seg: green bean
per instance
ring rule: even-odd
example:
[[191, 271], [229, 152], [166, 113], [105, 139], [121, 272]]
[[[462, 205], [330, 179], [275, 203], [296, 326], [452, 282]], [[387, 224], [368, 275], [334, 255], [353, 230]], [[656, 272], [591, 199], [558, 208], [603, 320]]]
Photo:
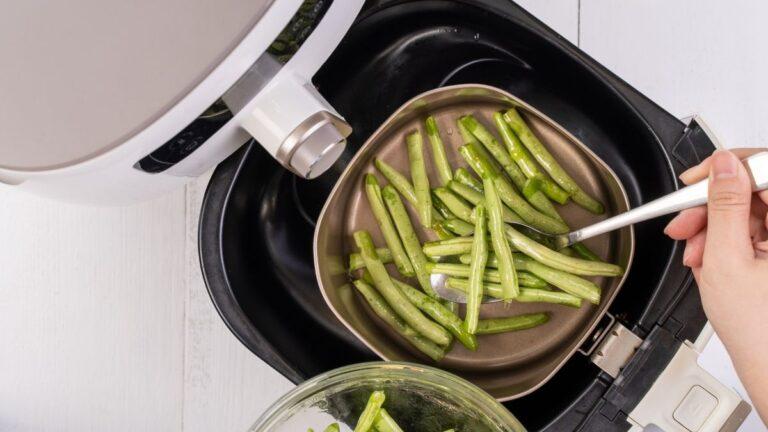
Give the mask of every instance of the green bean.
[[[514, 254], [514, 260], [517, 268], [531, 273], [545, 282], [550, 284], [564, 291], [597, 304], [599, 303], [601, 290], [597, 285], [590, 281], [575, 275], [542, 264], [522, 254]], [[464, 269], [451, 267], [447, 268], [442, 267], [448, 264], [439, 263], [427, 265], [430, 273], [436, 273], [435, 266], [439, 266], [436, 270], [450, 271], [452, 276], [467, 277], [468, 269], [466, 265]], [[487, 266], [493, 268], [498, 267], [498, 260], [494, 255], [490, 255], [488, 261]], [[486, 280], [493, 282], [497, 282], [490, 270], [486, 270]], [[469, 264], [471, 258], [466, 254], [460, 257], [460, 261], [465, 264]]]
[[454, 176], [455, 180], [462, 184], [463, 184], [472, 188], [478, 192], [482, 192], [482, 182], [478, 179], [472, 175], [464, 168], [459, 168], [455, 171]]
[[416, 208], [423, 226], [427, 227], [431, 226], [432, 205], [431, 200], [430, 187], [425, 164], [423, 152], [423, 143], [421, 134], [418, 130], [409, 134], [406, 138], [408, 157], [409, 158], [412, 181], [417, 200]]
[[378, 258], [370, 234], [365, 231], [356, 231], [354, 235], [355, 242], [359, 248], [367, 269], [370, 273], [374, 281], [376, 287], [395, 312], [417, 331], [427, 338], [439, 345], [447, 345], [451, 339], [450, 334], [444, 329], [424, 316], [404, 295], [393, 283], [384, 266]]
[[[497, 161], [488, 151], [484, 146], [483, 147], [459, 120], [458, 125], [466, 144], [472, 148], [478, 159], [485, 162], [483, 167], [485, 172], [489, 174], [492, 173], [500, 174], [500, 170], [497, 166]], [[531, 205], [540, 212], [552, 218], [560, 219], [559, 215], [553, 205], [544, 194], [539, 192], [532, 195], [529, 200]], [[509, 176], [516, 187], [522, 190], [526, 180], [525, 176], [514, 163], [506, 165], [507, 169], [506, 172]], [[477, 170], [480, 166], [474, 165], [468, 160], [471, 166], [479, 176], [483, 176], [482, 172]], [[466, 155], [462, 152], [462, 156], [466, 159]], [[503, 155], [503, 151], [498, 153]]]
[[[362, 257], [359, 252], [355, 252], [350, 254], [349, 261], [349, 272], [351, 272], [366, 267]], [[376, 252], [380, 260], [385, 264], [391, 263], [393, 260], [391, 252], [388, 248], [377, 248]]]
[[385, 395], [383, 391], [374, 391], [369, 398], [365, 408], [358, 419], [354, 432], [367, 432], [370, 430], [378, 416], [385, 399]]
[[353, 284], [363, 296], [375, 314], [394, 329], [399, 334], [411, 344], [423, 353], [435, 361], [439, 361], [443, 358], [445, 353], [444, 349], [422, 335], [404, 321], [375, 289], [363, 281], [357, 279]]
[[[415, 209], [417, 205], [417, 199], [415, 191], [409, 180], [402, 174], [382, 160], [376, 158], [373, 163], [387, 180]], [[433, 209], [431, 213], [432, 220], [442, 220], [443, 218]]]
[[[440, 242], [429, 242], [424, 244], [422, 248], [424, 254], [430, 257], [437, 257], [459, 255], [470, 253], [472, 246], [472, 242], [446, 243]], [[450, 240], [464, 239], [466, 237], [458, 237]]]
[[517, 164], [528, 179], [535, 178], [540, 180], [541, 184], [542, 190], [546, 196], [560, 204], [565, 204], [568, 200], [569, 194], [544, 174], [538, 167], [524, 145], [520, 141], [506, 122], [500, 112], [495, 112], [493, 118], [497, 128], [504, 142], [511, 157]]
[[591, 212], [597, 214], [601, 214], [605, 211], [602, 203], [589, 196], [562, 167], [530, 129], [518, 112], [513, 107], [504, 113], [504, 119], [537, 161], [551, 177], [554, 181], [570, 194], [572, 199], [579, 205]]
[[478, 334], [494, 334], [506, 332], [523, 330], [528, 329], [542, 325], [549, 321], [549, 315], [545, 313], [534, 313], [521, 315], [481, 320], [478, 324]]
[[324, 432], [340, 432], [340, 428], [338, 423], [332, 423], [324, 429]]
[[[482, 189], [480, 192], [471, 187], [456, 181], [452, 181], [448, 183], [449, 189], [456, 194], [474, 205], [482, 204], [485, 200]], [[504, 222], [511, 223], [523, 223], [524, 221], [516, 214], [503, 204], [502, 209]]]
[[506, 231], [507, 237], [510, 241], [517, 249], [539, 262], [553, 268], [577, 275], [598, 276], [617, 276], [622, 275], [624, 271], [620, 266], [607, 263], [591, 261], [567, 256], [552, 250], [528, 238], [513, 228], [508, 226]]
[[443, 187], [439, 187], [434, 189], [435, 194], [457, 218], [469, 223], [472, 223], [472, 211], [469, 205], [460, 198], [458, 197], [449, 190]]
[[402, 282], [395, 280], [395, 283], [412, 303], [435, 321], [440, 324], [453, 334], [466, 348], [475, 351], [477, 348], [477, 342], [475, 337], [464, 329], [462, 321], [458, 316], [446, 308], [439, 302], [429, 297], [410, 286]]
[[473, 213], [475, 217], [475, 232], [471, 252], [472, 262], [470, 266], [470, 276], [469, 274], [470, 285], [467, 297], [467, 302], [464, 326], [469, 333], [474, 334], [477, 328], [480, 310], [483, 294], [482, 280], [488, 255], [488, 248], [486, 236], [487, 223], [485, 207], [481, 205], [474, 207]]
[[378, 432], [403, 432], [403, 431], [392, 417], [388, 413], [385, 408], [381, 408], [378, 416], [374, 424], [375, 430]]
[[492, 179], [487, 178], [483, 180], [484, 186], [485, 202], [488, 209], [489, 228], [492, 248], [499, 261], [499, 270], [501, 282], [504, 291], [503, 299], [506, 300], [514, 299], [519, 293], [519, 288], [517, 274], [515, 269], [511, 250], [505, 234], [505, 227], [503, 218], [502, 203], [496, 191], [496, 188]]
[[523, 219], [525, 223], [544, 232], [555, 234], [562, 234], [570, 231], [567, 225], [560, 219], [551, 217], [541, 212], [534, 208], [522, 197], [515, 190], [503, 177], [498, 177], [493, 180], [502, 201], [519, 215]]
[[465, 236], [472, 235], [474, 231], [474, 226], [469, 223], [457, 218], [453, 218], [451, 219], [447, 219], [441, 224], [450, 231], [460, 236]]
[[[451, 263], [428, 263], [427, 268], [431, 274], [440, 274], [453, 277], [469, 278], [470, 269], [469, 264], [472, 262], [469, 254], [460, 255], [461, 264]], [[496, 268], [499, 264], [495, 254], [489, 254], [488, 262], [483, 277], [484, 282], [501, 283], [501, 277], [499, 272]], [[539, 277], [528, 272], [518, 272], [519, 285], [531, 288], [546, 288], [547, 282]]]
[[431, 144], [433, 157], [437, 171], [443, 185], [452, 180], [452, 171], [443, 142], [441, 138], [438, 130], [436, 121], [433, 116], [428, 116], [425, 122], [426, 131]]
[[414, 268], [407, 255], [395, 228], [394, 224], [388, 212], [385, 207], [382, 196], [381, 189], [375, 176], [371, 174], [366, 174], [365, 179], [365, 191], [374, 216], [377, 221], [385, 241], [392, 254], [393, 259], [400, 273], [407, 276], [415, 276]]
[[[523, 285], [520, 289], [520, 294], [513, 301], [524, 303], [548, 303], [559, 304], [571, 307], [580, 308], [582, 304], [582, 299], [569, 293], [553, 291], [540, 288], [530, 288]], [[468, 279], [453, 277], [449, 277], [446, 281], [446, 286], [465, 292], [469, 290], [469, 283]], [[490, 297], [501, 298], [502, 294], [502, 288], [500, 284], [489, 282], [483, 282], [484, 294]]]
[[432, 297], [438, 297], [431, 285], [429, 273], [426, 268], [427, 259], [422, 250], [421, 244], [417, 235], [414, 230], [406, 210], [397, 192], [391, 185], [386, 185], [382, 191], [382, 196], [392, 218], [406, 252], [415, 272], [416, 277], [425, 293]]
[[453, 232], [446, 227], [445, 220], [441, 222], [437, 222], [433, 224], [432, 229], [435, 233], [439, 239], [444, 240], [448, 239], [455, 238], [455, 236]]
[[529, 200], [539, 191], [540, 191], [543, 184], [541, 179], [537, 177], [532, 177], [527, 179], [522, 190], [523, 195]]
[[495, 138], [492, 134], [471, 115], [465, 115], [458, 121], [473, 135], [480, 141], [485, 148], [501, 166], [504, 170], [516, 184], [525, 182], [525, 175], [514, 162], [507, 151]]
[[602, 261], [598, 255], [597, 255], [584, 244], [579, 242], [572, 245], [572, 249], [581, 257], [588, 260], [593, 261]]
[[590, 281], [566, 272], [555, 269], [523, 255], [518, 255], [515, 260], [516, 263], [521, 263], [520, 268], [529, 271], [549, 283], [568, 293], [584, 299], [594, 304], [600, 304], [601, 290], [597, 285]]
[[454, 218], [456, 217], [445, 204], [433, 192], [432, 195], [432, 203], [434, 208], [441, 217], [445, 219]]
[[488, 177], [493, 178], [498, 193], [502, 201], [509, 207], [528, 224], [536, 228], [549, 233], [559, 234], [569, 232], [568, 226], [563, 222], [538, 211], [534, 208], [521, 196], [517, 192], [511, 184], [502, 176], [494, 176], [492, 171], [489, 167], [490, 164], [473, 148], [465, 145], [459, 148], [459, 152], [473, 169], [483, 178]]

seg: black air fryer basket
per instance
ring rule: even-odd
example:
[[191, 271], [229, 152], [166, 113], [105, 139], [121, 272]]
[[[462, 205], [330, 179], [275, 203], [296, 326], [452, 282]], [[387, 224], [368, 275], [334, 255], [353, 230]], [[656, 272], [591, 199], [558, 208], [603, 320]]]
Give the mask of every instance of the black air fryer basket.
[[[574, 134], [617, 172], [634, 207], [677, 189], [677, 175], [713, 151], [713, 145], [697, 124], [686, 125], [653, 103], [512, 2], [498, 0], [378, 1], [368, 6], [313, 82], [354, 128], [344, 155], [330, 171], [314, 181], [300, 180], [282, 168], [258, 145], [247, 146], [223, 162], [213, 175], [206, 194], [200, 225], [200, 253], [204, 274], [212, 300], [229, 328], [249, 349], [296, 384], [321, 372], [348, 364], [377, 359], [328, 310], [316, 284], [312, 261], [313, 224], [338, 175], [362, 143], [396, 108], [418, 93], [449, 84], [478, 83], [499, 87], [527, 101]], [[614, 318], [646, 341], [616, 381], [578, 352], [542, 389], [505, 404], [530, 430], [628, 430], [627, 416], [665, 367], [684, 339], [694, 340], [706, 323], [698, 292], [689, 272], [681, 266], [681, 247], [661, 234], [666, 220], [655, 220], [636, 226], [637, 245], [631, 275], [608, 311]]]

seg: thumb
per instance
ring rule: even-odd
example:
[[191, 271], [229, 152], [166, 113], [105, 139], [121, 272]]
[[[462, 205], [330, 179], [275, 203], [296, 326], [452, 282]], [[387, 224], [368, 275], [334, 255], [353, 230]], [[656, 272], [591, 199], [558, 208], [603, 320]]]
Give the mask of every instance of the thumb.
[[741, 260], [747, 258], [754, 258], [749, 226], [751, 195], [751, 184], [746, 170], [739, 159], [732, 153], [728, 151], [717, 151], [713, 156], [710, 170], [708, 190], [708, 219], [707, 238], [704, 254], [704, 263], [708, 262]]

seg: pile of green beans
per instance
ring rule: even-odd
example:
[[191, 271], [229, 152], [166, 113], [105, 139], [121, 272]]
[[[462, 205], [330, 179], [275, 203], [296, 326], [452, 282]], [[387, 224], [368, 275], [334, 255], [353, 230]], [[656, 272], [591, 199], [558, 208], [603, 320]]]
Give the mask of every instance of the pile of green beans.
[[[383, 406], [387, 399], [384, 391], [378, 390], [372, 392], [368, 398], [367, 402], [355, 425], [354, 432], [403, 432], [403, 430], [396, 421]], [[498, 332], [498, 329], [503, 328], [503, 322], [502, 325], [484, 325], [483, 329], [488, 333]], [[332, 423], [324, 429], [324, 432], [340, 432], [340, 427], [338, 423]], [[514, 324], [521, 327], [535, 323], [537, 317], [528, 317], [526, 322], [521, 321]], [[454, 432], [454, 429], [449, 429], [442, 432]], [[307, 432], [314, 432], [314, 429], [309, 428]]]
[[[426, 147], [420, 130], [409, 131], [404, 137], [409, 173], [403, 173], [380, 158], [373, 159], [375, 168], [388, 183], [382, 186], [374, 172], [364, 175], [364, 192], [385, 244], [377, 248], [369, 231], [356, 231], [353, 237], [358, 250], [350, 254], [348, 270], [353, 279], [353, 285], [372, 312], [417, 350], [438, 363], [453, 346], [454, 339], [468, 351], [478, 350], [480, 335], [524, 330], [548, 323], [550, 312], [486, 319], [480, 319], [483, 297], [488, 296], [511, 302], [546, 304], [580, 308], [584, 302], [600, 304], [601, 288], [587, 277], [623, 275], [622, 267], [604, 262], [582, 244], [556, 251], [542, 235], [528, 230], [519, 231], [510, 224], [523, 223], [541, 231], [556, 234], [568, 232], [569, 228], [555, 207], [572, 201], [593, 213], [602, 213], [603, 206], [580, 187], [555, 160], [514, 108], [504, 112], [497, 112], [489, 122], [497, 131], [499, 139], [478, 119], [470, 114], [454, 120], [462, 142], [447, 146], [438, 125], [447, 120], [428, 116], [422, 124], [430, 144]], [[400, 430], [379, 404], [357, 425], [366, 430]], [[432, 284], [434, 275], [440, 275], [447, 287], [465, 292], [467, 302], [462, 318], [456, 304], [440, 299]], [[411, 280], [400, 280], [385, 268], [391, 262], [400, 276]], [[466, 167], [451, 167], [451, 159], [466, 161]], [[430, 185], [430, 172], [438, 184]], [[419, 238], [423, 232], [430, 238]]]

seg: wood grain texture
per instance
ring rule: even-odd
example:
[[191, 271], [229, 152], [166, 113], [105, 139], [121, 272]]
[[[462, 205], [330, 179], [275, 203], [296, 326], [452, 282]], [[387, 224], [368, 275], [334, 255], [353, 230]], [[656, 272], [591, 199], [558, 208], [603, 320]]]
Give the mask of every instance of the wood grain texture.
[[198, 258], [197, 231], [201, 203], [208, 179], [207, 175], [187, 185], [187, 223], [186, 254], [187, 292], [185, 333], [184, 396], [183, 430], [187, 432], [230, 431], [244, 431], [277, 399], [292, 388], [293, 384], [262, 361], [241, 344], [225, 325], [213, 307], [202, 279]]
[[80, 431], [179, 430], [182, 418], [184, 297], [184, 195], [181, 191], [142, 205], [120, 208], [96, 208], [63, 204], [4, 189], [0, 193], [0, 288], [0, 431]]

